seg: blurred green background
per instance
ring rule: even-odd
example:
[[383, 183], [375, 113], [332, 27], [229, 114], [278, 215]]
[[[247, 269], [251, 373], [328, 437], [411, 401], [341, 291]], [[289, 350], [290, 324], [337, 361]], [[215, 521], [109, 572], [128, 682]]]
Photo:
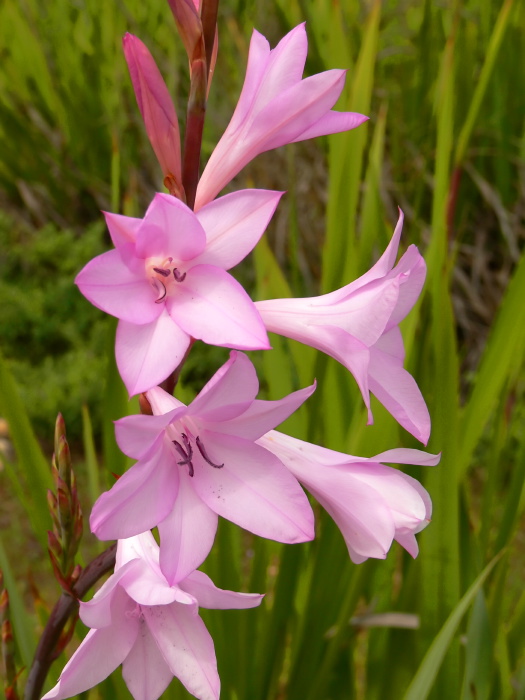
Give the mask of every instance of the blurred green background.
[[[329, 520], [319, 517], [319, 538], [311, 545], [281, 548], [221, 524], [217, 545], [206, 565], [219, 585], [269, 592], [264, 608], [256, 612], [215, 612], [206, 618], [216, 640], [224, 700], [426, 698], [525, 699], [524, 484], [525, 212], [525, 6], [517, 0], [400, 1], [221, 0], [219, 16], [219, 59], [210, 96], [203, 150], [203, 163], [227, 124], [242, 86], [251, 30], [254, 26], [275, 44], [287, 30], [306, 19], [309, 39], [307, 75], [334, 67], [348, 69], [346, 87], [338, 107], [370, 114], [370, 122], [354, 132], [290, 146], [261, 156], [240, 172], [230, 189], [251, 186], [288, 190], [255, 256], [236, 272], [257, 298], [315, 294], [338, 287], [364, 272], [388, 243], [400, 206], [406, 214], [402, 247], [415, 242], [426, 257], [429, 271], [425, 295], [404, 324], [408, 366], [420, 383], [434, 422], [430, 450], [443, 452], [442, 464], [433, 470], [414, 468], [409, 473], [424, 482], [434, 501], [434, 521], [420, 537], [421, 555], [414, 563], [395, 545], [387, 561], [351, 566], [341, 538]], [[0, 351], [0, 416], [7, 419], [17, 456], [7, 455], [0, 480], [4, 508], [0, 557], [11, 593], [19, 664], [28, 666], [37, 631], [53, 598], [42, 552], [46, 520], [44, 487], [56, 412], [63, 411], [77, 458], [86, 511], [109, 473], [126, 467], [113, 442], [111, 421], [131, 410], [112, 361], [114, 323], [84, 300], [71, 282], [79, 268], [110, 245], [99, 210], [142, 216], [154, 192], [162, 189], [162, 176], [146, 138], [120, 48], [125, 30], [137, 34], [150, 48], [173, 94], [182, 128], [188, 85], [185, 55], [166, 1], [4, 0], [0, 5]], [[400, 445], [417, 446], [376, 403], [374, 427], [367, 428], [358, 390], [344, 369], [295, 344], [272, 337], [274, 352], [254, 355], [261, 373], [262, 397], [275, 398], [318, 377], [317, 395], [286, 426], [292, 434], [365, 457]], [[226, 351], [195, 346], [182, 377], [181, 399], [189, 400], [227, 355]], [[377, 615], [392, 612], [416, 615], [418, 630], [400, 628]], [[35, 580], [50, 596], [34, 616]], [[119, 678], [101, 686], [105, 698], [121, 692]], [[482, 589], [482, 571], [498, 552], [500, 556]], [[187, 697], [174, 683], [168, 697]], [[16, 556], [31, 541], [27, 562]], [[87, 540], [86, 557], [96, 546]]]

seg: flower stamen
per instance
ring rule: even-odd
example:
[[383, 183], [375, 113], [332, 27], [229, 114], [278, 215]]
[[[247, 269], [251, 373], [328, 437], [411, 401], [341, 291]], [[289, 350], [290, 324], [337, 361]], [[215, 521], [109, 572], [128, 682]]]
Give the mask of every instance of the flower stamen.
[[177, 440], [172, 440], [173, 444], [174, 444], [177, 451], [182, 458], [182, 460], [177, 462], [178, 466], [188, 465], [189, 469], [189, 476], [192, 477], [194, 476], [194, 468], [192, 463], [193, 449], [189, 440], [186, 434], [183, 432], [181, 436], [184, 444], [184, 448]]
[[196, 438], [196, 444], [202, 456], [207, 463], [211, 466], [218, 469], [224, 467], [224, 463], [222, 464], [216, 464], [210, 460], [201, 441], [199, 435]]

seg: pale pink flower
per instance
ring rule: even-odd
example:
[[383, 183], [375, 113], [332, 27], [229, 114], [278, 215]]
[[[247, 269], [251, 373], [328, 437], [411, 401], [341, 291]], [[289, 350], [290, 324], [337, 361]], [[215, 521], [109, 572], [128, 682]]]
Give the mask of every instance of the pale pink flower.
[[280, 334], [316, 348], [336, 359], [352, 373], [358, 384], [368, 411], [368, 424], [373, 422], [369, 392], [373, 393], [401, 425], [423, 443], [427, 443], [430, 432], [430, 419], [427, 407], [415, 380], [403, 367], [405, 353], [402, 337], [398, 325], [406, 316], [419, 297], [426, 275], [426, 264], [415, 246], [411, 245], [395, 266], [403, 220], [402, 211], [389, 246], [375, 265], [361, 277], [337, 291], [317, 297], [292, 299], [280, 299], [256, 302], [256, 306], [268, 331]]
[[276, 431], [271, 431], [258, 440], [258, 444], [273, 452], [299, 481], [306, 487], [336, 522], [345, 540], [351, 559], [354, 563], [361, 563], [370, 557], [384, 559], [394, 539], [414, 557], [418, 555], [418, 546], [415, 535], [426, 527], [430, 521], [432, 509], [429, 495], [418, 481], [403, 473], [381, 463], [388, 462], [433, 466], [439, 462], [440, 456], [413, 449], [394, 449], [369, 458], [355, 457], [334, 451], [290, 437]]
[[324, 135], [350, 130], [362, 124], [368, 118], [358, 113], [331, 111], [343, 89], [345, 78], [345, 70], [329, 70], [302, 80], [307, 51], [307, 38], [303, 23], [288, 33], [272, 51], [264, 36], [254, 30], [251, 41], [244, 85], [236, 108], [231, 120], [208, 162], [198, 185], [195, 209], [199, 209], [214, 198], [246, 164], [259, 154], [286, 144]]
[[275, 209], [282, 193], [262, 190], [244, 190], [228, 195], [211, 203], [196, 214], [178, 199], [166, 194], [157, 194], [142, 220], [109, 213], [105, 216], [115, 248], [91, 260], [76, 277], [76, 284], [91, 303], [120, 320], [116, 338], [116, 356], [118, 368], [130, 395], [144, 391], [164, 381], [182, 361], [192, 337], [209, 344], [244, 349], [269, 349], [266, 331], [254, 304], [241, 285], [226, 271], [241, 261], [256, 245]]
[[136, 37], [128, 33], [123, 38], [123, 47], [138, 105], [145, 124], [147, 134], [165, 176], [171, 176], [181, 189], [181, 161], [180, 138], [177, 115], [167, 88], [154, 60], [146, 46]]
[[283, 421], [312, 394], [314, 386], [293, 393], [278, 401], [257, 401], [258, 382], [254, 367], [245, 354], [232, 352], [229, 360], [217, 372], [190, 405], [186, 406], [158, 387], [146, 392], [154, 415], [137, 415], [124, 418], [116, 422], [116, 439], [122, 451], [137, 462], [94, 505], [90, 519], [91, 530], [102, 540], [127, 537], [158, 526], [161, 540], [160, 567], [170, 582], [183, 578], [203, 562], [213, 544], [219, 515], [260, 536], [287, 543], [302, 542], [313, 539], [313, 514], [306, 496], [295, 478], [272, 453], [255, 443], [263, 434]]
[[121, 664], [124, 681], [135, 700], [155, 700], [160, 697], [175, 675], [187, 690], [200, 700], [219, 700], [220, 685], [213, 641], [198, 613], [199, 606], [214, 609], [243, 609], [259, 606], [263, 596], [258, 594], [246, 594], [218, 589], [207, 575], [195, 570], [183, 579], [169, 584], [160, 570], [158, 545], [149, 531], [138, 536], [118, 543], [115, 571], [88, 603], [80, 602], [80, 617], [90, 630], [63, 670], [56, 686], [45, 695], [43, 700], [58, 700], [82, 693], [102, 681]]

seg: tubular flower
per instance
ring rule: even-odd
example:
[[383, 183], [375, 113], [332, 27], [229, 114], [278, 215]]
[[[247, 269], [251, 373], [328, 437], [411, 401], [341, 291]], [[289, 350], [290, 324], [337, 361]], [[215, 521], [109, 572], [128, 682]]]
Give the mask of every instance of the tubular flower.
[[254, 400], [259, 388], [254, 366], [243, 353], [232, 352], [229, 360], [217, 372], [190, 405], [186, 406], [157, 386], [146, 394], [154, 415], [129, 416], [116, 422], [116, 439], [123, 452], [137, 461], [94, 505], [90, 520], [91, 530], [101, 539], [117, 539], [134, 535], [158, 525], [161, 541], [160, 565], [168, 581], [173, 582], [186, 576], [204, 561], [213, 544], [219, 515], [260, 536], [288, 543], [308, 541], [314, 537], [313, 514], [307, 498], [298, 482], [273, 453], [256, 444], [256, 440], [295, 411], [313, 392], [314, 386], [293, 393], [278, 401]]
[[360, 125], [369, 118], [357, 113], [331, 111], [344, 88], [345, 70], [329, 70], [302, 80], [307, 51], [307, 40], [304, 23], [288, 33], [272, 51], [264, 36], [254, 30], [251, 41], [245, 80], [239, 100], [231, 120], [210, 158], [199, 182], [195, 208], [199, 209], [212, 200], [245, 165], [259, 154], [286, 144], [324, 135], [350, 130]]
[[352, 561], [358, 565], [370, 557], [384, 559], [394, 539], [414, 557], [419, 553], [415, 535], [426, 527], [430, 521], [432, 507], [429, 495], [417, 480], [393, 468], [386, 466], [381, 462], [395, 462], [433, 466], [439, 462], [440, 456], [410, 449], [394, 449], [370, 458], [355, 457], [340, 453], [290, 437], [276, 431], [271, 431], [258, 440], [258, 444], [274, 453], [290, 471], [312, 494], [331, 516], [341, 531]]
[[115, 571], [88, 603], [80, 602], [80, 618], [91, 630], [66, 665], [55, 687], [44, 696], [43, 700], [58, 700], [82, 693], [102, 681], [121, 664], [124, 681], [135, 700], [157, 700], [175, 675], [188, 691], [201, 700], [218, 700], [220, 687], [213, 641], [198, 613], [199, 606], [214, 609], [242, 609], [259, 606], [263, 595], [237, 593], [216, 588], [210, 578], [202, 572], [195, 571], [179, 581], [169, 584], [160, 570], [158, 545], [149, 531], [139, 536], [118, 542]]
[[226, 270], [239, 263], [253, 248], [266, 228], [282, 193], [262, 190], [244, 190], [222, 197], [195, 214], [179, 200], [167, 194], [157, 194], [142, 220], [109, 213], [105, 215], [115, 249], [93, 258], [76, 277], [76, 284], [87, 299], [97, 307], [119, 319], [116, 341], [116, 360], [121, 375], [130, 395], [148, 390], [168, 377], [181, 362], [193, 337], [209, 344], [244, 349], [269, 349], [266, 331], [254, 304], [240, 284]]
[[425, 445], [428, 441], [430, 430], [430, 419], [427, 407], [415, 380], [403, 367], [405, 353], [401, 334], [398, 325], [406, 316], [418, 298], [424, 283], [426, 272], [425, 262], [415, 246], [411, 245], [394, 268], [402, 229], [403, 215], [401, 211], [391, 242], [378, 262], [365, 274], [353, 282], [334, 292], [317, 297], [297, 299], [280, 299], [256, 302], [256, 306], [268, 331], [274, 332], [321, 350], [341, 363], [352, 373], [358, 384], [368, 411], [368, 424], [373, 422], [369, 394], [371, 391], [401, 425]]

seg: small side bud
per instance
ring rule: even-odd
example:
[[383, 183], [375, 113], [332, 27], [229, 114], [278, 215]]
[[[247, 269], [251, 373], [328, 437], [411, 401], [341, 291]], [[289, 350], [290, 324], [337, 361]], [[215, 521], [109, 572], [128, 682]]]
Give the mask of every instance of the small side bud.
[[145, 126], [148, 137], [164, 174], [172, 186], [168, 189], [172, 195], [184, 199], [184, 191], [181, 178], [181, 158], [180, 135], [177, 115], [167, 87], [153, 58], [146, 46], [136, 37], [128, 33], [124, 36], [123, 47], [137, 101]]
[[66, 591], [70, 591], [73, 584], [73, 577], [76, 570], [75, 559], [83, 532], [83, 519], [76, 486], [76, 481], [72, 468], [71, 456], [66, 435], [65, 422], [60, 413], [57, 418], [55, 429], [55, 450], [52, 462], [52, 471], [56, 492], [48, 491], [47, 496], [48, 504], [53, 523], [53, 530], [48, 532], [48, 551], [55, 576], [61, 587]]

